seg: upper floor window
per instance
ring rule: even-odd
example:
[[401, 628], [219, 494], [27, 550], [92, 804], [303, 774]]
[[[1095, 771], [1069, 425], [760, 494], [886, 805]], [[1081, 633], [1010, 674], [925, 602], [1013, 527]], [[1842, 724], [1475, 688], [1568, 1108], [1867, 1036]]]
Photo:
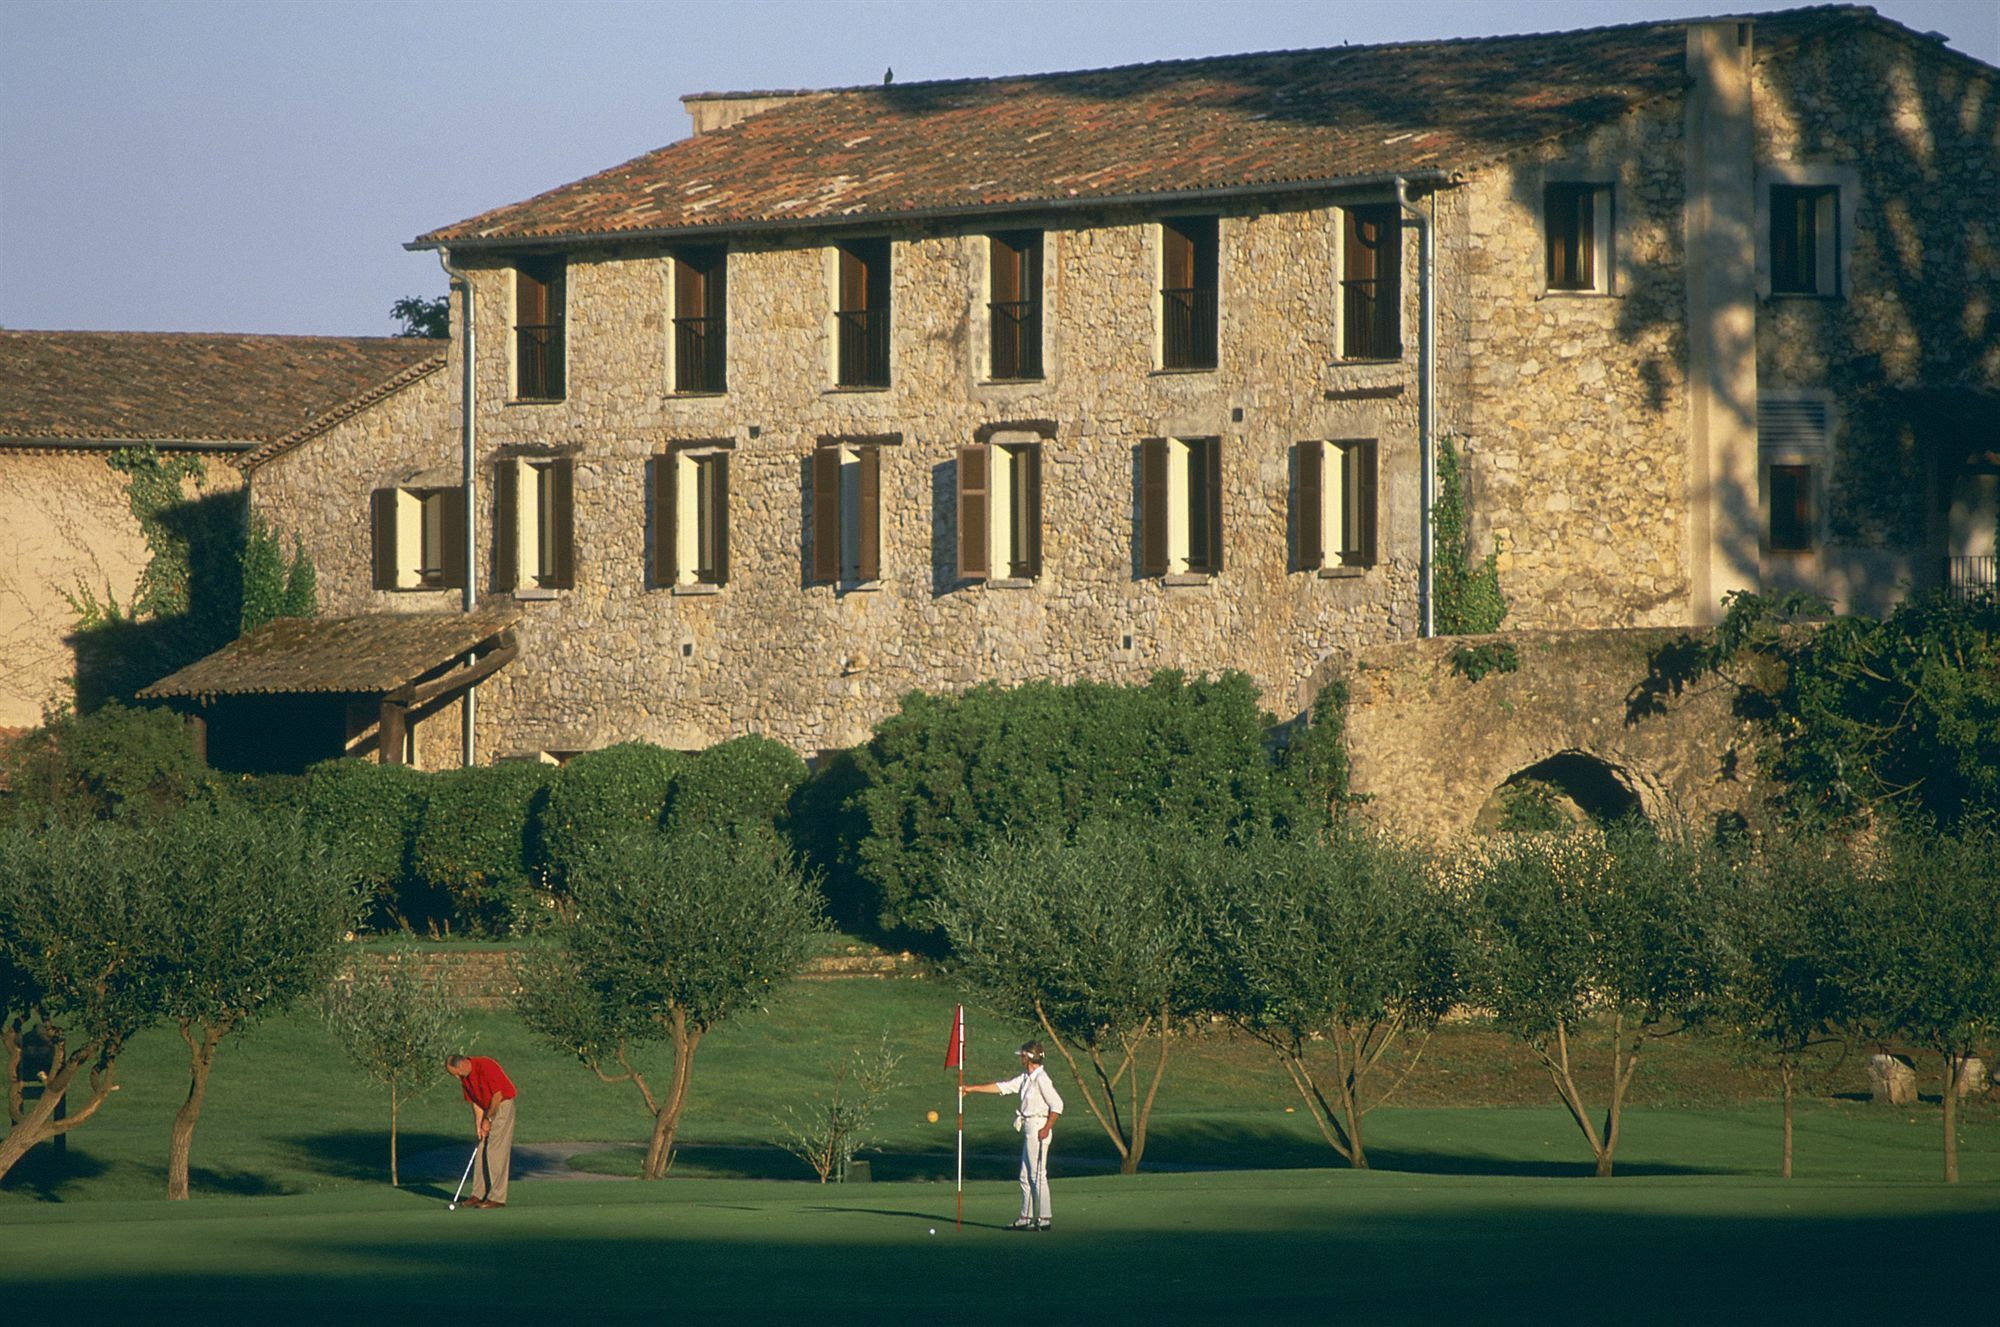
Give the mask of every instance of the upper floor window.
[[1042, 378], [1042, 284], [1043, 234], [1038, 231], [998, 233], [989, 236], [990, 377], [995, 380], [1027, 380]]
[[651, 461], [654, 505], [653, 583], [658, 586], [722, 585], [728, 581], [729, 452], [721, 447], [697, 444], [677, 447]]
[[1393, 359], [1401, 357], [1399, 319], [1400, 232], [1397, 206], [1392, 204], [1341, 209], [1340, 357], [1348, 359]]
[[673, 390], [686, 394], [712, 394], [726, 391], [727, 341], [727, 250], [720, 247], [681, 250], [674, 259], [673, 353]]
[[869, 583], [880, 580], [880, 447], [873, 443], [826, 441], [816, 448], [812, 460], [811, 580], [816, 584]]
[[565, 395], [565, 268], [562, 258], [523, 260], [515, 267], [515, 398], [523, 400], [561, 400]]
[[502, 590], [574, 588], [574, 548], [573, 525], [574, 462], [568, 457], [506, 457], [498, 462], [495, 478], [495, 585]]
[[1605, 183], [1563, 183], [1545, 185], [1546, 288], [1551, 291], [1609, 293], [1611, 288], [1612, 185]]
[[890, 242], [886, 239], [865, 239], [839, 245], [836, 306], [836, 384], [842, 387], [887, 387], [890, 381]]
[[1148, 438], [1141, 443], [1140, 504], [1140, 575], [1218, 574], [1223, 567], [1221, 439], [1213, 438]]
[[1034, 580], [1041, 571], [1042, 479], [1040, 444], [1031, 442], [995, 443], [959, 448], [957, 463], [958, 497], [958, 568], [961, 579]]
[[462, 589], [465, 578], [465, 505], [462, 487], [430, 487], [426, 488], [381, 488], [371, 493], [371, 529], [373, 549], [373, 586], [380, 590]]
[[1814, 553], [1820, 542], [1820, 493], [1833, 425], [1831, 399], [1823, 392], [1768, 391], [1759, 394], [1756, 407], [1764, 523], [1764, 552], [1780, 554]]
[[1302, 442], [1297, 449], [1296, 515], [1297, 546], [1295, 563], [1298, 569], [1324, 571], [1375, 566], [1377, 559], [1377, 448], [1374, 440]]
[[1214, 217], [1175, 218], [1161, 224], [1162, 255], [1161, 284], [1161, 367], [1165, 369], [1214, 369], [1217, 365], [1219, 244], [1218, 219]]
[[1839, 294], [1840, 248], [1839, 221], [1839, 192], [1836, 185], [1771, 185], [1769, 193], [1769, 238], [1770, 288], [1772, 293], [1829, 296]]

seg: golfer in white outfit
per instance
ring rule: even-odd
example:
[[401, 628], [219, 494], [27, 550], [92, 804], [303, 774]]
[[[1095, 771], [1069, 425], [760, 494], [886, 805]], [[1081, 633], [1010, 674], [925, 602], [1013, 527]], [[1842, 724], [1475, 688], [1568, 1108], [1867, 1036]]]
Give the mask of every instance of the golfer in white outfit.
[[1008, 1228], [1017, 1231], [1050, 1231], [1052, 1220], [1047, 1162], [1054, 1123], [1064, 1111], [1063, 1101], [1043, 1067], [1044, 1049], [1038, 1041], [1023, 1043], [1018, 1052], [1024, 1072], [1012, 1078], [988, 1084], [966, 1086], [965, 1092], [1015, 1095], [1019, 1096], [1015, 1125], [1023, 1139], [1020, 1179], [1022, 1202], [1020, 1217]]

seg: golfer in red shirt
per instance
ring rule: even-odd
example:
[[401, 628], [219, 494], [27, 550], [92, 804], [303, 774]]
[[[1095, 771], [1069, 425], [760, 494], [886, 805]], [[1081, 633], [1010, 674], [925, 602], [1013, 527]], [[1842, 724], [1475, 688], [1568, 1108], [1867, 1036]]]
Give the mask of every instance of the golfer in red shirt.
[[480, 1141], [477, 1157], [474, 1194], [461, 1204], [473, 1209], [505, 1207], [511, 1160], [511, 1144], [514, 1131], [516, 1088], [496, 1061], [488, 1057], [453, 1054], [446, 1059], [447, 1071], [460, 1080], [463, 1096], [472, 1107], [477, 1137]]

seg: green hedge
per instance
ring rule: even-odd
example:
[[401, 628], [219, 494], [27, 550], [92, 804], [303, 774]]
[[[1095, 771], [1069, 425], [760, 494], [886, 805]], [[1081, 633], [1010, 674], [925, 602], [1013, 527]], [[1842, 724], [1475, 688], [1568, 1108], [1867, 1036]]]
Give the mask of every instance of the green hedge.
[[412, 842], [432, 777], [405, 766], [348, 758], [334, 758], [306, 770], [300, 808], [304, 824], [324, 841], [341, 847], [357, 876], [369, 890], [373, 905], [369, 921], [374, 926], [425, 928], [449, 916], [449, 898], [415, 888], [410, 868]]
[[222, 796], [222, 784], [199, 756], [186, 721], [171, 710], [155, 707], [128, 707], [111, 701], [88, 715], [65, 714], [20, 739], [5, 752], [9, 802], [14, 814], [38, 821], [51, 817], [70, 823], [151, 816], [195, 802], [210, 803]]
[[550, 786], [541, 822], [541, 836], [553, 883], [563, 886], [574, 867], [625, 835], [661, 826], [678, 777], [690, 759], [683, 753], [640, 742], [629, 742], [581, 754], [562, 767]]
[[416, 880], [449, 898], [453, 926], [495, 936], [531, 927], [539, 911], [534, 887], [542, 882], [544, 865], [539, 820], [557, 769], [538, 762], [510, 761], [495, 765], [443, 771], [428, 776], [427, 794], [412, 841], [411, 868]]
[[791, 799], [808, 774], [803, 760], [786, 745], [761, 736], [749, 735], [729, 740], [686, 757], [674, 784], [663, 826], [671, 835], [714, 828], [737, 840], [758, 834], [774, 837], [786, 818]]

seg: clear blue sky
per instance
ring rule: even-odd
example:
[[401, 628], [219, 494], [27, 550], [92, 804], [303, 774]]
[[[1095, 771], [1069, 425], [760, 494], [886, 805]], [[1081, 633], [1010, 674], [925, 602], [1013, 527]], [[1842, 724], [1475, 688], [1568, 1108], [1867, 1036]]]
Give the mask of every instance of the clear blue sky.
[[[679, 95], [698, 90], [827, 86], [875, 82], [893, 65], [898, 81], [1092, 67], [1179, 56], [1554, 29], [1782, 6], [1709, 0], [1026, 0], [973, 5], [956, 0], [484, 0], [0, 0], [0, 327], [371, 334], [391, 331], [388, 307], [399, 295], [443, 293], [436, 257], [400, 249], [416, 234], [600, 170], [686, 135]], [[2000, 64], [2000, 0], [1874, 0], [1879, 11], [1916, 29], [1943, 31], [1958, 49]]]

